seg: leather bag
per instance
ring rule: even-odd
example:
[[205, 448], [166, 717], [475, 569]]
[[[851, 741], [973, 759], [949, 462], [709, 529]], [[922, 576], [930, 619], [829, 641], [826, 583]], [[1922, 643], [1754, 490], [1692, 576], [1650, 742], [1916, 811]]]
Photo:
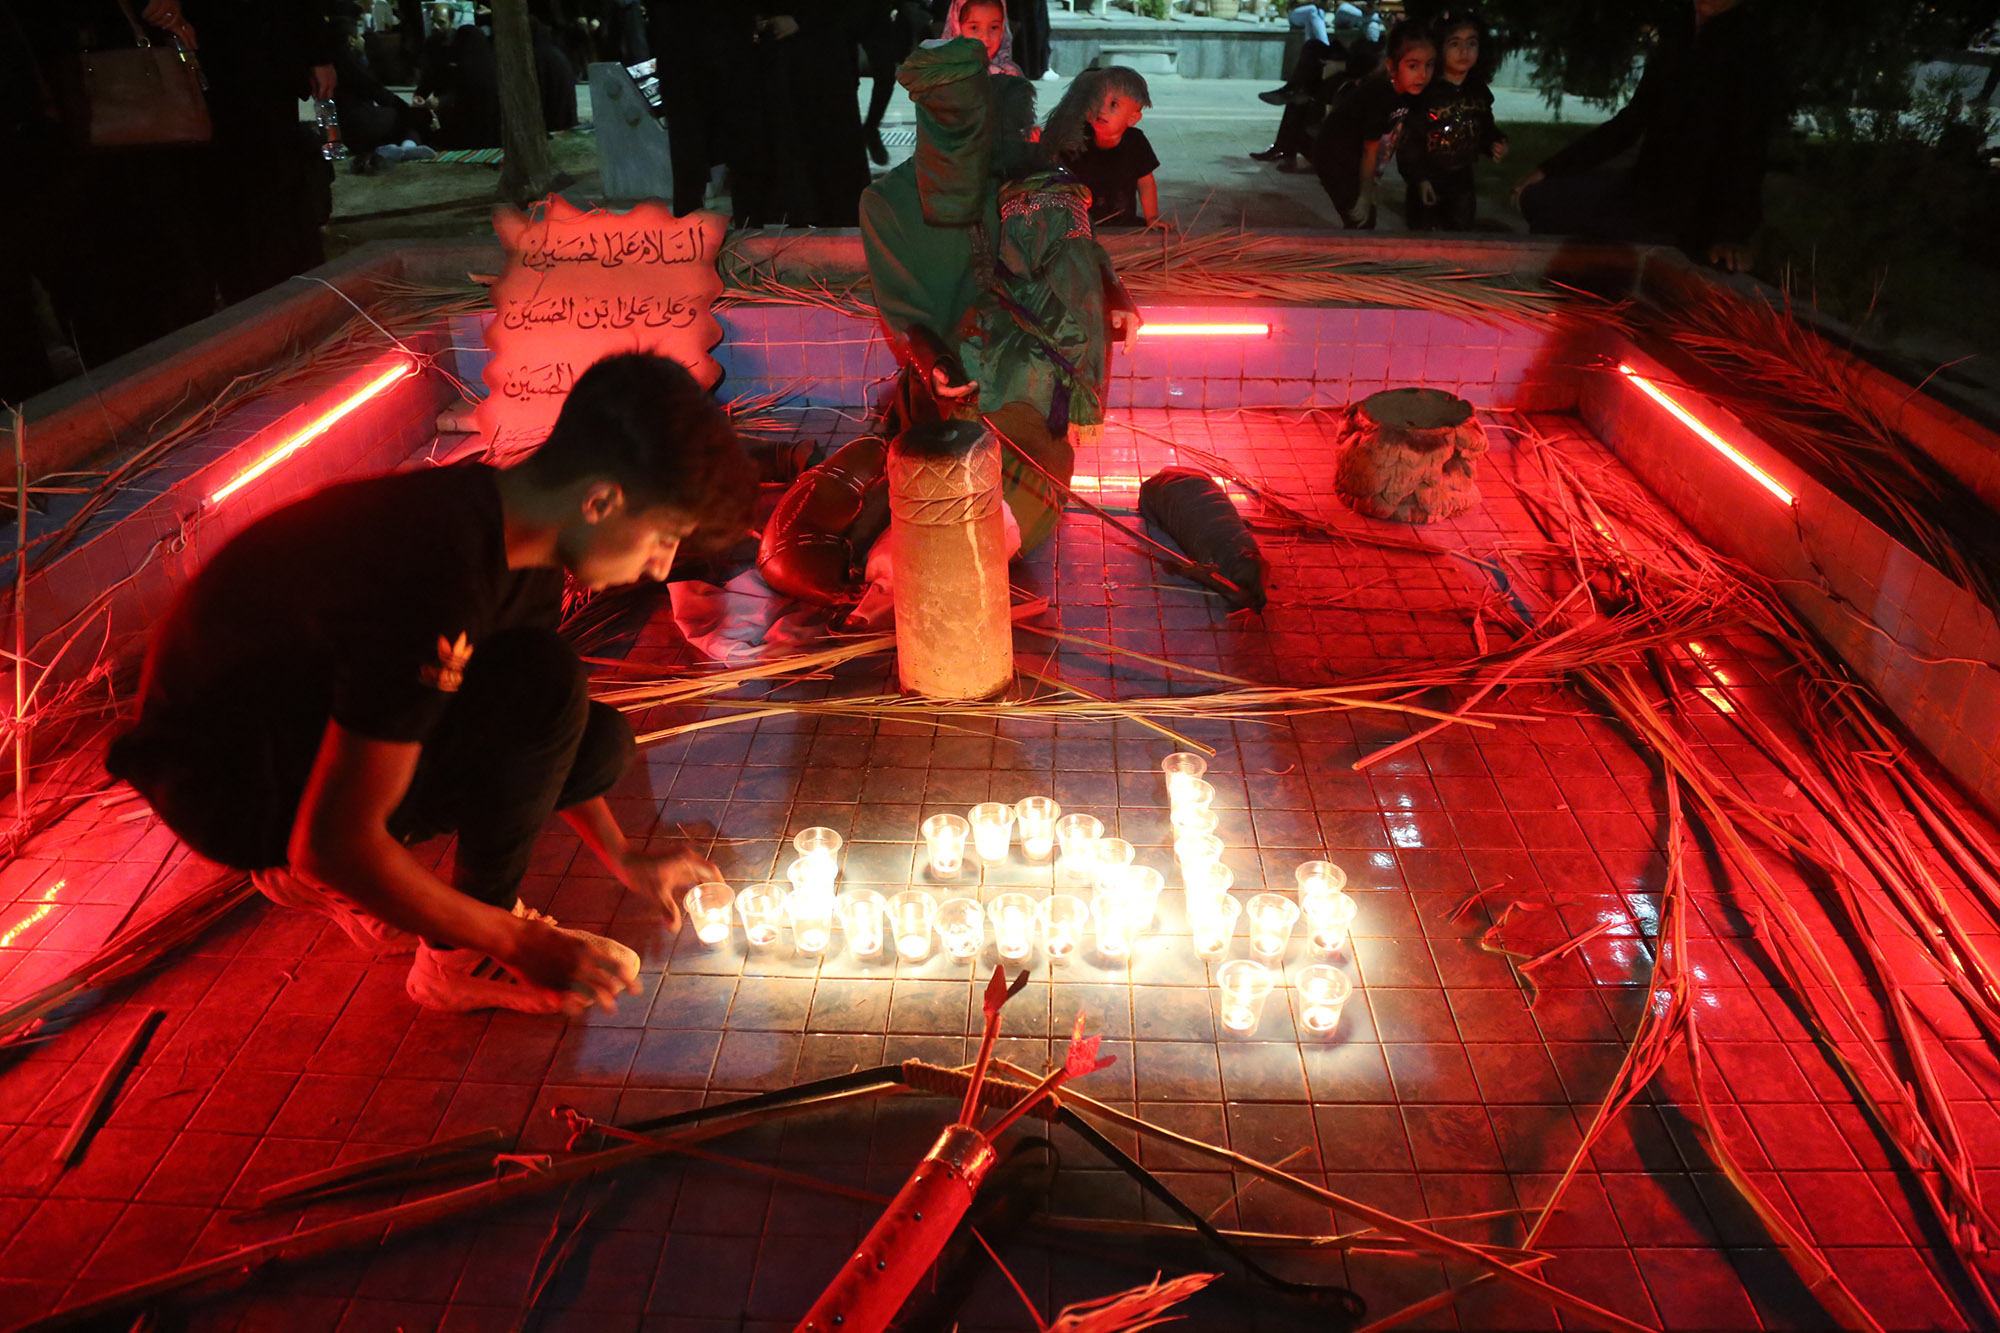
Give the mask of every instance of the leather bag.
[[71, 64], [65, 111], [79, 141], [92, 148], [125, 148], [207, 143], [213, 133], [201, 72], [194, 53], [177, 42], [158, 46], [149, 39], [127, 0], [117, 0], [135, 38], [135, 46], [83, 52]]

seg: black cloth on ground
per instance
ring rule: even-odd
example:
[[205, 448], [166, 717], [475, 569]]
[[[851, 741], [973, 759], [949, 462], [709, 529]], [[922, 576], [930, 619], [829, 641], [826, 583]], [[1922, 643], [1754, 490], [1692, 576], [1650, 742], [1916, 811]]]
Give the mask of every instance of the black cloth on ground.
[[[1715, 242], [1746, 242], [1763, 220], [1761, 195], [1767, 142], [1781, 116], [1784, 83], [1770, 29], [1756, 6], [1745, 4], [1713, 16], [1696, 28], [1689, 14], [1667, 24], [1630, 101], [1611, 118], [1557, 152], [1540, 166], [1547, 178], [1523, 194], [1523, 211], [1535, 225], [1527, 199], [1545, 185], [1600, 167], [1637, 143], [1639, 150], [1629, 175], [1629, 199], [1650, 232], [1664, 232], [1693, 253]], [[1602, 225], [1582, 234], [1610, 235]]]
[[554, 629], [560, 610], [562, 575], [557, 569], [508, 569], [495, 472], [484, 466], [462, 464], [339, 484], [256, 520], [216, 552], [181, 593], [155, 633], [147, 655], [137, 723], [112, 746], [107, 766], [144, 793], [176, 833], [207, 857], [248, 870], [281, 863], [305, 781], [330, 718], [360, 736], [392, 742], [425, 742], [453, 701], [467, 664], [490, 636], [515, 627]]
[[1082, 152], [1065, 164], [1068, 170], [1091, 189], [1090, 218], [1094, 226], [1144, 226], [1138, 195], [1138, 182], [1158, 169], [1159, 161], [1144, 132], [1133, 126], [1125, 131], [1117, 145], [1103, 149], [1093, 142]]

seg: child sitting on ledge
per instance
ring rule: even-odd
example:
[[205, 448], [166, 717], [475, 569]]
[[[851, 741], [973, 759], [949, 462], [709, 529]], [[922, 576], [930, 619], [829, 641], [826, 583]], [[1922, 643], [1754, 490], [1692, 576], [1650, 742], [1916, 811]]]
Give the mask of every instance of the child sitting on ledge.
[[1121, 65], [1081, 72], [1049, 117], [1041, 136], [1045, 155], [1053, 164], [1067, 170], [1090, 189], [1089, 217], [1094, 227], [1151, 226], [1160, 220], [1154, 173], [1160, 164], [1145, 134], [1136, 128], [1150, 102], [1148, 87], [1139, 72]]

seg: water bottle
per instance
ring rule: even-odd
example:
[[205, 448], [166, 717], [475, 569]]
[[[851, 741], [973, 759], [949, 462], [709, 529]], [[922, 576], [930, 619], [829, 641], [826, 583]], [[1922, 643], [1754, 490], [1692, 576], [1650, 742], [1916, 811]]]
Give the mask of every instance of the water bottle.
[[348, 151], [343, 141], [339, 120], [334, 102], [329, 98], [317, 98], [314, 103], [317, 130], [320, 136], [323, 159], [330, 161], [337, 161], [348, 157]]

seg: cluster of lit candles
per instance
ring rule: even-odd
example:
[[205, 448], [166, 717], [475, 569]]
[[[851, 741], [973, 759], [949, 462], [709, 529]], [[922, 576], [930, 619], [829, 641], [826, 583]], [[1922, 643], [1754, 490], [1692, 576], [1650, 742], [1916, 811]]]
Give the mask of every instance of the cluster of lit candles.
[[[1033, 795], [1012, 804], [985, 801], [966, 812], [933, 815], [920, 826], [931, 881], [957, 880], [970, 857], [985, 867], [1005, 863], [1016, 843], [1027, 862], [1054, 862], [1055, 891], [1042, 897], [1005, 891], [983, 903], [975, 896], [944, 896], [916, 887], [889, 896], [867, 889], [836, 890], [843, 839], [832, 828], [809, 828], [796, 835], [786, 883], [765, 882], [735, 892], [723, 882], [698, 884], [684, 896], [690, 922], [704, 945], [721, 946], [739, 921], [750, 949], [774, 950], [788, 925], [797, 954], [816, 957], [828, 950], [837, 923], [851, 955], [866, 962], [892, 954], [908, 962], [922, 962], [938, 945], [953, 961], [975, 962], [990, 940], [1000, 960], [1020, 963], [1039, 946], [1052, 962], [1072, 957], [1088, 944], [1107, 962], [1123, 963], [1154, 922], [1166, 878], [1159, 870], [1136, 864], [1134, 845], [1122, 838], [1105, 836], [1102, 822], [1090, 814], [1064, 814], [1053, 799]], [[1202, 756], [1180, 751], [1163, 760], [1177, 859], [1195, 953], [1215, 967], [1221, 1022], [1229, 1031], [1252, 1032], [1285, 970], [1284, 959], [1301, 918], [1313, 953], [1330, 958], [1346, 948], [1356, 910], [1343, 870], [1326, 860], [1298, 865], [1296, 895], [1264, 891], [1239, 900], [1217, 831], [1214, 794]], [[1293, 978], [1302, 1026], [1320, 1036], [1335, 1029], [1352, 984], [1339, 968], [1323, 961], [1299, 968]], [[1239, 918], [1246, 929], [1251, 957], [1222, 961], [1236, 939]]]

